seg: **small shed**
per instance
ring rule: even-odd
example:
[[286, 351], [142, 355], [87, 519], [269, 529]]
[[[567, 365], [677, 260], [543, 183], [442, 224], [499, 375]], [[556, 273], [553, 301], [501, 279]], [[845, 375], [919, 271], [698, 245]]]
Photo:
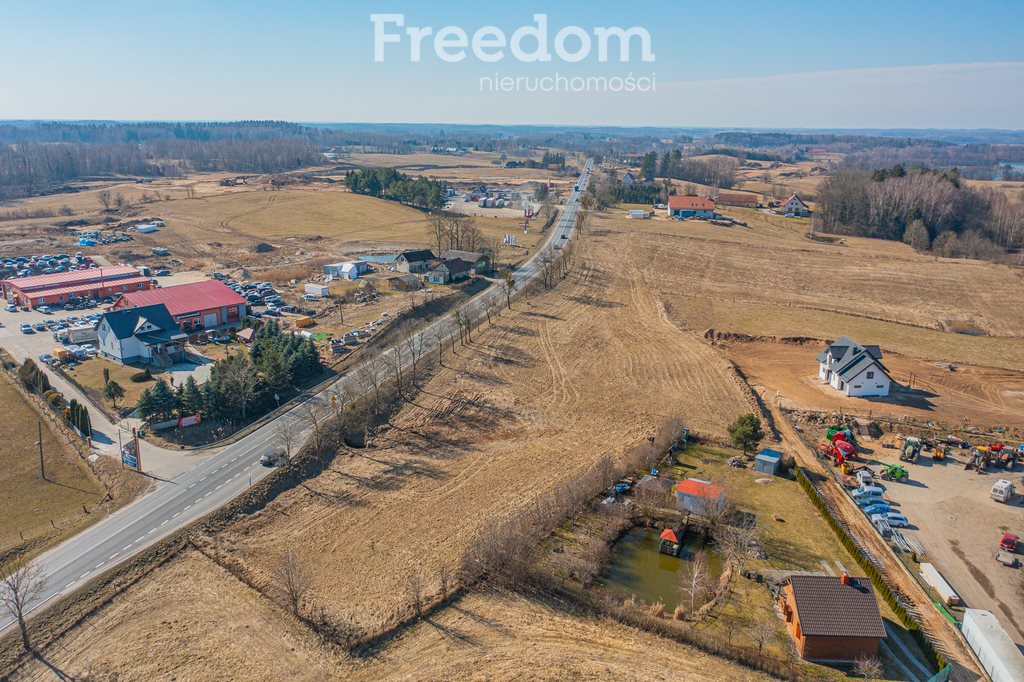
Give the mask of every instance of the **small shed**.
[[329, 288], [325, 285], [314, 283], [306, 283], [304, 286], [304, 293], [323, 297], [327, 297], [330, 295]]
[[676, 510], [689, 512], [698, 516], [704, 516], [709, 512], [722, 509], [724, 505], [724, 490], [719, 486], [713, 484], [708, 481], [687, 478], [675, 486]]
[[252, 328], [246, 328], [239, 331], [236, 335], [237, 340], [246, 345], [250, 344], [254, 339], [256, 330]]
[[630, 219], [642, 219], [646, 218], [646, 211], [639, 209], [632, 209], [628, 211], [627, 217]]
[[773, 475], [778, 475], [781, 470], [781, 465], [782, 453], [771, 449], [763, 449], [755, 456], [754, 469], [757, 472]]

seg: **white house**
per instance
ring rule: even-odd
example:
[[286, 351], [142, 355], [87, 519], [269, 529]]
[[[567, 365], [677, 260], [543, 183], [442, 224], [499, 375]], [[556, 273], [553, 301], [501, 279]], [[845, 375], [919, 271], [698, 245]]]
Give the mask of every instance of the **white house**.
[[821, 353], [817, 355], [819, 366], [819, 379], [850, 397], [883, 397], [889, 395], [891, 380], [887, 370], [881, 362], [882, 353], [878, 345], [862, 346], [844, 335], [832, 343]]
[[166, 367], [182, 360], [184, 356], [184, 342], [187, 338], [164, 304], [151, 305], [111, 311], [102, 316], [97, 327], [98, 350], [101, 355], [121, 364], [140, 362]]
[[361, 275], [370, 271], [370, 267], [367, 262], [359, 260], [348, 261], [330, 264], [323, 266], [323, 270], [325, 274], [338, 278], [349, 279], [355, 280]]
[[811, 212], [804, 201], [794, 192], [791, 197], [784, 203], [780, 205], [777, 211], [783, 215], [792, 213], [794, 216], [804, 217], [810, 216]]

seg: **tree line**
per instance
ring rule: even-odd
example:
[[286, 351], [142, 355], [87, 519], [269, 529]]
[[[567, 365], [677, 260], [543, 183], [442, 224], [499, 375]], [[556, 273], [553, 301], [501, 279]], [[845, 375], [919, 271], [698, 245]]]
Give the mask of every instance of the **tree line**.
[[353, 192], [383, 198], [426, 209], [436, 209], [445, 205], [445, 187], [441, 183], [422, 177], [413, 178], [390, 168], [374, 168], [347, 172], [345, 178], [346, 186]]
[[843, 169], [823, 180], [818, 193], [819, 209], [815, 218], [817, 227], [828, 232], [903, 241], [922, 251], [931, 251], [944, 257], [991, 258], [1024, 246], [1024, 206], [1010, 202], [1004, 193], [993, 189], [971, 187], [962, 181], [957, 170], [939, 171], [920, 166], [908, 168], [898, 165], [874, 170]]
[[159, 421], [199, 414], [205, 419], [234, 419], [240, 416], [243, 421], [268, 411], [277, 405], [281, 393], [291, 390], [324, 371], [317, 351], [311, 339], [282, 332], [275, 320], [264, 322], [257, 332], [248, 353], [238, 352], [216, 362], [212, 368], [210, 379], [200, 386], [192, 376], [174, 389], [162, 379], [142, 392], [135, 407], [141, 419]]

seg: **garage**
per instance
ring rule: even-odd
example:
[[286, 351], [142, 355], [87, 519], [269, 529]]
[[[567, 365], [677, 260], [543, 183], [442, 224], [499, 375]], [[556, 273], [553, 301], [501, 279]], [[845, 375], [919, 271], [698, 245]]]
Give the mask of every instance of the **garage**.
[[208, 313], [203, 315], [203, 326], [206, 328], [214, 328], [218, 326], [218, 316], [216, 312], [212, 313]]

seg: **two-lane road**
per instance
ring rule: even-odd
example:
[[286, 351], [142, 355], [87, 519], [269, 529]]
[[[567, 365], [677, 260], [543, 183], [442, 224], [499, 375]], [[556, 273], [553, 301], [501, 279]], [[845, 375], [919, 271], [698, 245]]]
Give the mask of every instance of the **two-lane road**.
[[[36, 561], [47, 580], [42, 597], [32, 608], [36, 610], [52, 600], [72, 591], [91, 579], [232, 500], [273, 470], [259, 464], [260, 456], [271, 448], [284, 424], [296, 434], [295, 440], [302, 443], [310, 432], [300, 413], [293, 408], [195, 467], [170, 481], [161, 483], [155, 490], [42, 555]], [[569, 196], [560, 218], [546, 241], [514, 276], [520, 289], [541, 274], [546, 259], [556, 253], [573, 231], [580, 197], [588, 179], [592, 163], [589, 159], [579, 180], [579, 189]], [[504, 304], [502, 287], [492, 286], [463, 305], [461, 311], [475, 321], [483, 316], [488, 306]], [[349, 396], [360, 392], [357, 366], [308, 399], [326, 403], [337, 383], [343, 384]], [[447, 322], [438, 319], [419, 332], [424, 350], [436, 350], [438, 328]], [[410, 362], [399, 349], [389, 348], [382, 355], [398, 356], [402, 363]], [[8, 628], [14, 621], [5, 614], [0, 619], [0, 633]], [[381, 380], [390, 371], [380, 363]]]

